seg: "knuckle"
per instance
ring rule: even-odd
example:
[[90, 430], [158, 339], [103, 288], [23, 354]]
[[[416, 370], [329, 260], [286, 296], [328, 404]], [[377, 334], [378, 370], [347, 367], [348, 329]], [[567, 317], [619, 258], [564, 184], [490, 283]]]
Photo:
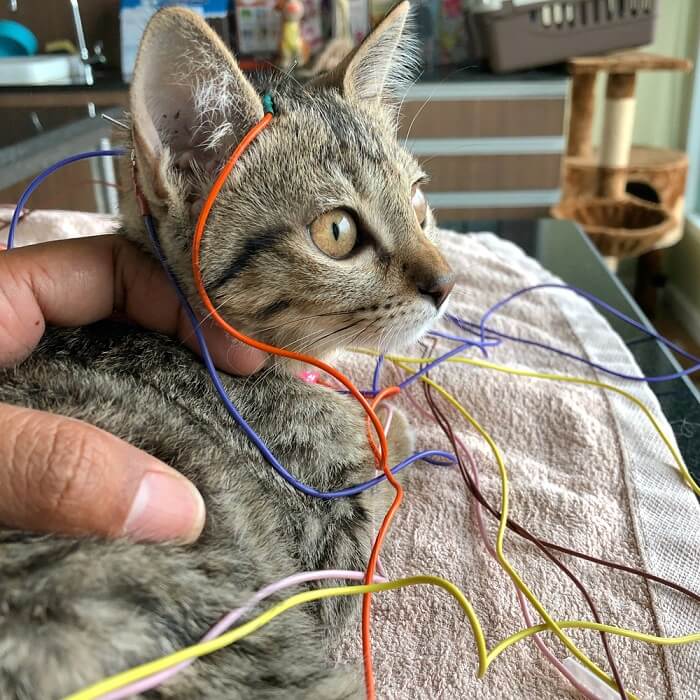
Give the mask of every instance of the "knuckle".
[[90, 493], [95, 466], [101, 462], [102, 451], [100, 442], [90, 430], [71, 421], [55, 420], [46, 425], [37, 426], [30, 423], [24, 426], [18, 442], [21, 446], [26, 467], [26, 486], [29, 494], [42, 509], [48, 509], [54, 512], [77, 502]]

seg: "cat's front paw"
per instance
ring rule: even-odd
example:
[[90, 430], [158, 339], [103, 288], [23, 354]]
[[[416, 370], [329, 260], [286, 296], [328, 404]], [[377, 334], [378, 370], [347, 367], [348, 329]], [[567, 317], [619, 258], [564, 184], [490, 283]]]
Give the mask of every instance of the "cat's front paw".
[[403, 461], [413, 454], [415, 450], [415, 431], [411, 425], [403, 412], [398, 409], [394, 409], [389, 426], [389, 430], [386, 434], [389, 453], [389, 464], [393, 466]]

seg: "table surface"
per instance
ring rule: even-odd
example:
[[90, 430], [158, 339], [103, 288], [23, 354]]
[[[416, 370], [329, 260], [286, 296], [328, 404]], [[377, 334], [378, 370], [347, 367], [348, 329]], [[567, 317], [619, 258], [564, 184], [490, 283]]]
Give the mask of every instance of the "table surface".
[[[598, 252], [587, 237], [572, 222], [551, 220], [534, 221], [494, 221], [440, 222], [444, 228], [464, 232], [490, 231], [516, 244], [565, 282], [590, 292], [650, 329], [654, 327], [616, 276], [609, 271]], [[696, 481], [700, 481], [700, 392], [687, 377], [672, 381], [650, 384], [674, 432], [680, 450], [688, 467]], [[644, 334], [608, 314], [604, 314], [628, 346], [646, 376], [673, 374], [682, 369], [671, 352], [662, 343], [655, 341], [637, 342]]]

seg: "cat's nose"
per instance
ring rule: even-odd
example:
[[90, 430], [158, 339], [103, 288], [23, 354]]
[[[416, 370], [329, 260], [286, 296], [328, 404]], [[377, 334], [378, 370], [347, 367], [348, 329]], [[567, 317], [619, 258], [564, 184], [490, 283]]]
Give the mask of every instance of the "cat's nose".
[[431, 298], [437, 310], [440, 309], [452, 290], [455, 284], [455, 274], [451, 272], [446, 274], [437, 277], [430, 278], [416, 282], [418, 291], [421, 295]]

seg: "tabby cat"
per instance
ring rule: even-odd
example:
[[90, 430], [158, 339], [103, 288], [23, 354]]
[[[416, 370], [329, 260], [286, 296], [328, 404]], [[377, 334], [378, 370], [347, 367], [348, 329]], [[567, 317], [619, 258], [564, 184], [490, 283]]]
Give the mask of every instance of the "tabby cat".
[[[271, 94], [276, 116], [241, 159], [213, 208], [203, 242], [202, 271], [212, 301], [233, 326], [269, 343], [325, 357], [350, 344], [387, 348], [416, 340], [440, 316], [454, 279], [433, 241], [435, 222], [419, 188], [425, 174], [396, 140], [397, 96], [406, 88], [416, 53], [406, 30], [410, 10], [404, 2], [352, 53], [333, 70], [302, 86], [289, 76], [269, 72], [249, 81], [221, 41], [195, 13], [171, 7], [154, 15], [142, 40], [130, 96], [131, 137], [141, 187], [152, 211], [167, 260], [193, 304], [198, 305], [189, 263], [194, 221], [219, 169], [240, 139], [263, 115], [261, 95]], [[366, 566], [373, 533], [391, 490], [386, 486], [349, 499], [319, 500], [300, 495], [277, 476], [226, 413], [197, 357], [172, 339], [113, 321], [75, 329], [49, 329], [36, 351], [17, 368], [0, 371], [0, 401], [78, 418], [105, 429], [173, 466], [195, 483], [208, 506], [205, 530], [195, 545], [150, 545], [41, 535], [7, 530], [0, 532], [0, 699], [56, 699], [109, 675], [195, 643], [224, 612], [245, 602], [256, 589], [294, 572], [329, 568], [361, 570]], [[358, 599], [341, 599], [290, 611], [259, 632], [198, 662], [144, 698], [342, 698], [362, 696], [360, 669], [332, 666], [326, 644], [359, 614]], [[222, 377], [235, 404], [286, 467], [302, 481], [322, 490], [334, 490], [372, 478], [376, 467], [364, 431], [364, 414], [353, 399], [298, 379], [298, 368], [270, 357], [268, 366], [253, 378]], [[122, 233], [149, 255], [154, 255], [132, 192], [122, 196]], [[412, 434], [400, 416], [393, 423], [388, 439], [392, 464], [406, 457], [412, 449]]]

